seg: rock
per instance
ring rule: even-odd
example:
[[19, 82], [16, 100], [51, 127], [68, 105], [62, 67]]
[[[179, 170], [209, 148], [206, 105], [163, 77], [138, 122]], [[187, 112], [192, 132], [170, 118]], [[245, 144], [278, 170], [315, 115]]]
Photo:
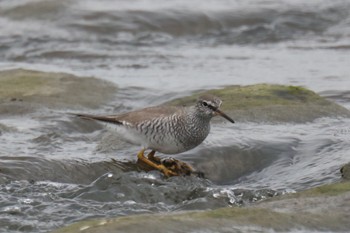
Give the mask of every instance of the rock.
[[350, 163], [346, 164], [340, 169], [340, 171], [341, 173], [343, 178], [347, 180], [350, 180]]
[[248, 207], [230, 207], [213, 210], [203, 211], [194, 211], [160, 214], [147, 214], [113, 218], [111, 219], [98, 219], [79, 222], [55, 231], [55, 233], [66, 233], [81, 232], [85, 233], [94, 232], [104, 233], [121, 232], [206, 232], [249, 232], [290, 231], [294, 229], [302, 229], [306, 231], [347, 231], [350, 227], [350, 206], [347, 204], [350, 197], [350, 182], [344, 182], [330, 185], [326, 185], [298, 193], [275, 197]]
[[100, 105], [112, 100], [117, 89], [115, 85], [109, 82], [90, 77], [78, 77], [70, 74], [60, 73], [52, 73], [19, 69], [0, 71], [0, 114], [21, 114], [31, 112], [38, 107], [55, 108], [75, 108], [79, 107], [96, 108]]
[[[200, 95], [207, 94], [212, 94], [220, 97], [223, 101], [222, 110], [238, 122], [246, 121], [261, 122], [294, 122], [301, 123], [308, 122], [321, 117], [350, 117], [350, 111], [347, 109], [318, 95], [312, 91], [302, 87], [294, 86], [275, 85], [265, 84], [259, 84], [247, 86], [231, 86], [220, 89], [198, 92], [188, 97], [176, 99], [166, 104], [177, 105], [192, 105]], [[221, 118], [214, 118], [219, 120]]]

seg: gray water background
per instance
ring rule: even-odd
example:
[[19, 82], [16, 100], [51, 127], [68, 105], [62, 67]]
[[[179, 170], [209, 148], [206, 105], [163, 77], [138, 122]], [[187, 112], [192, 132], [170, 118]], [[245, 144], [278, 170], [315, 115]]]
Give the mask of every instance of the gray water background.
[[[114, 83], [120, 87], [114, 100], [95, 110], [80, 109], [92, 113], [116, 113], [163, 103], [177, 97], [185, 96], [197, 90], [218, 88], [227, 85], [242, 85], [264, 83], [305, 86], [346, 107], [350, 108], [350, 39], [350, 1], [268, 1], [264, 0], [246, 1], [217, 1], [181, 0], [171, 1], [149, 0], [123, 1], [59, 0], [0, 1], [0, 69], [23, 68], [47, 71], [72, 73], [81, 76], [94, 76]], [[0, 186], [0, 232], [44, 232], [87, 218], [120, 216], [141, 213], [152, 213], [185, 210], [211, 209], [225, 206], [245, 205], [272, 196], [304, 189], [340, 180], [339, 167], [349, 161], [350, 120], [342, 118], [322, 118], [303, 124], [264, 122], [260, 123], [238, 122], [234, 125], [224, 124], [213, 125], [211, 133], [205, 142], [197, 148], [177, 156], [204, 171], [209, 178], [181, 177], [162, 179], [158, 172], [141, 172], [133, 165], [138, 147], [122, 143], [102, 125], [79, 121], [66, 115], [67, 109], [42, 110], [22, 116], [5, 115], [1, 117], [0, 152], [1, 175]]]

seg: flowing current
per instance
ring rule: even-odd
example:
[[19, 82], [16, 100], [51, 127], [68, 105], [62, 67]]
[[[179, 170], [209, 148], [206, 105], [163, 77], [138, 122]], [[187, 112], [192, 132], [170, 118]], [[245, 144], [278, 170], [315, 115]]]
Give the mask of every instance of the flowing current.
[[[71, 73], [80, 76], [94, 76], [115, 83], [119, 88], [113, 101], [98, 108], [93, 113], [117, 113], [159, 104], [175, 98], [188, 95], [197, 90], [220, 88], [226, 85], [244, 85], [262, 83], [272, 83], [304, 86], [350, 109], [350, 39], [350, 2], [337, 0], [303, 1], [252, 0], [248, 1], [230, 0], [221, 1], [179, 0], [168, 1], [152, 0], [104, 0], [100, 1], [88, 0], [0, 0], [0, 69], [22, 68], [46, 71]], [[201, 146], [175, 157], [190, 163], [206, 174], [207, 179], [192, 177], [176, 177], [164, 180], [157, 172], [142, 172], [134, 165], [139, 147], [120, 142], [116, 136], [100, 124], [73, 119], [65, 114], [65, 109], [54, 110], [43, 109], [26, 115], [0, 114], [0, 232], [46, 232], [77, 221], [90, 218], [123, 216], [135, 214], [211, 209], [227, 206], [248, 204], [265, 198], [340, 180], [339, 166], [349, 161], [350, 141], [350, 119], [338, 118], [321, 118], [304, 124], [267, 122], [263, 123], [239, 122], [235, 124], [213, 124], [211, 134]]]

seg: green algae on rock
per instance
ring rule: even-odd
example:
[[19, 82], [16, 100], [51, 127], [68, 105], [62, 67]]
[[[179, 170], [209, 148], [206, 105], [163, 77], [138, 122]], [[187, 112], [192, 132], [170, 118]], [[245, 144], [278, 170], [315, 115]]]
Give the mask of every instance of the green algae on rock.
[[345, 182], [322, 186], [295, 194], [280, 196], [246, 207], [230, 207], [213, 210], [203, 211], [192, 211], [162, 214], [147, 214], [123, 217], [119, 217], [112, 219], [98, 219], [79, 222], [55, 231], [55, 233], [92, 232], [106, 233], [119, 232], [220, 232], [252, 231], [255, 232], [280, 231], [289, 231], [295, 229], [302, 229], [306, 231], [347, 231], [350, 227], [350, 207], [347, 202], [350, 197], [350, 183]]
[[19, 114], [31, 111], [33, 108], [41, 106], [48, 108], [69, 108], [82, 107], [95, 108], [104, 103], [112, 99], [117, 88], [112, 83], [95, 78], [89, 77], [78, 77], [70, 74], [60, 73], [53, 73], [19, 69], [0, 71], [0, 113]]
[[265, 121], [282, 122], [308, 122], [321, 117], [350, 117], [350, 111], [345, 108], [318, 95], [312, 91], [302, 87], [266, 84], [258, 84], [246, 86], [230, 86], [220, 89], [197, 92], [190, 96], [173, 100], [169, 102], [172, 105], [192, 105], [200, 95], [207, 94], [212, 94], [220, 97], [223, 101], [222, 110], [231, 116], [234, 120], [241, 121], [246, 121], [261, 122]]

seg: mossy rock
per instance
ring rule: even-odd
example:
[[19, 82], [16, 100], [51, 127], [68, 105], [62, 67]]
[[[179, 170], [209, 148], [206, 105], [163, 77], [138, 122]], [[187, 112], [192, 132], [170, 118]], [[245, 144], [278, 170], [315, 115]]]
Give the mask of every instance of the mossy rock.
[[95, 232], [103, 233], [122, 232], [228, 232], [247, 232], [251, 231], [256, 232], [283, 231], [289, 231], [295, 229], [303, 229], [306, 231], [347, 231], [350, 227], [350, 214], [348, 200], [350, 197], [350, 183], [344, 182], [315, 188], [299, 193], [276, 197], [256, 204], [248, 207], [230, 207], [213, 210], [203, 211], [192, 211], [162, 214], [148, 214], [113, 218], [115, 219], [98, 219], [79, 222], [53, 232], [60, 233], [82, 232], [86, 233]]
[[78, 77], [70, 74], [60, 73], [53, 73], [19, 69], [0, 71], [0, 114], [19, 114], [29, 112], [37, 107], [56, 108], [71, 108], [80, 107], [95, 108], [113, 99], [117, 88], [114, 84], [100, 79], [89, 77]]
[[350, 117], [350, 111], [343, 107], [320, 96], [314, 92], [302, 87], [266, 84], [256, 84], [258, 85], [240, 86], [230, 86], [220, 89], [197, 92], [190, 96], [173, 100], [165, 104], [178, 105], [190, 105], [194, 103], [198, 97], [204, 94], [212, 94], [220, 97], [223, 101], [221, 109], [229, 115], [235, 120], [239, 122], [246, 121], [260, 122], [264, 121], [273, 122], [299, 122], [301, 123], [311, 121], [317, 118], [324, 117]]

